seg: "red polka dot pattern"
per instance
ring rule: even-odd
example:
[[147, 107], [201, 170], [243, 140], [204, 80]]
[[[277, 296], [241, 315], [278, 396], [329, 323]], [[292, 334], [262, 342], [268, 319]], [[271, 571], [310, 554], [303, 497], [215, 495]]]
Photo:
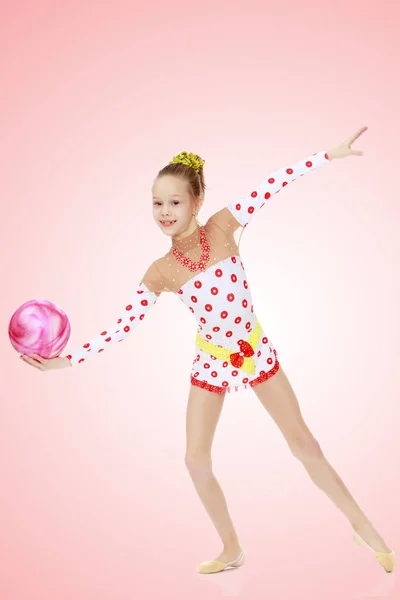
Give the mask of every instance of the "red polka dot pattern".
[[[181, 287], [180, 300], [192, 309], [199, 324], [199, 332], [202, 338], [219, 347], [225, 348], [236, 355], [233, 363], [214, 356], [196, 346], [191, 375], [192, 384], [217, 393], [223, 393], [254, 385], [265, 380], [279, 369], [276, 349], [262, 330], [256, 349], [253, 350], [247, 341], [257, 321], [249, 288], [247, 276], [241, 259], [238, 255], [230, 257], [207, 269], [195, 279], [191, 279]], [[256, 371], [252, 375], [241, 368], [244, 364], [242, 356], [245, 352], [247, 356], [254, 356]], [[237, 368], [231, 368], [234, 363]]]

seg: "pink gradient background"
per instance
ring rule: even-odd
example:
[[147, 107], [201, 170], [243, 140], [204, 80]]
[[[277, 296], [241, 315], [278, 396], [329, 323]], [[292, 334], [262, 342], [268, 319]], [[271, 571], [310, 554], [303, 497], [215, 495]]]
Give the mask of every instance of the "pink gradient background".
[[340, 143], [365, 123], [370, 128], [353, 146], [366, 154], [337, 161], [289, 186], [263, 209], [242, 236], [240, 248], [258, 316], [271, 339], [298, 398], [305, 419], [327, 457], [389, 545], [400, 551], [399, 482], [399, 266], [398, 115], [399, 7], [393, 2], [221, 2], [87, 3], [69, 2], [4, 3], [0, 23], [2, 216], [1, 223], [1, 362], [2, 368], [0, 597], [6, 600], [105, 600], [225, 597], [330, 600], [400, 596], [396, 572], [387, 576], [369, 551], [353, 544], [349, 523], [291, 455], [280, 432], [251, 389], [227, 396], [213, 446], [214, 471], [223, 489], [248, 560], [244, 568], [205, 578], [196, 572], [196, 564], [215, 557], [223, 547], [185, 468], [185, 415], [197, 322], [173, 295], [164, 294], [131, 337], [81, 366], [44, 374], [22, 362], [8, 341], [7, 324], [17, 306], [32, 298], [47, 298], [62, 307], [71, 319], [72, 335], [64, 355], [114, 322], [150, 263], [168, 250], [171, 240], [160, 232], [151, 215], [151, 185], [159, 169], [183, 149], [203, 156], [208, 191], [199, 222], [261, 182], [269, 171]]

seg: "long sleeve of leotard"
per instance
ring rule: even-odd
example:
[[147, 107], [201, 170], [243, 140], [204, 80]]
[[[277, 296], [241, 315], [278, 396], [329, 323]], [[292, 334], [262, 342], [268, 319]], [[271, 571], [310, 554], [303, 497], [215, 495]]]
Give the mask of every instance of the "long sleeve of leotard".
[[330, 162], [327, 151], [321, 151], [299, 161], [269, 173], [264, 180], [247, 195], [239, 200], [230, 203], [212, 217], [220, 226], [231, 227], [235, 229], [240, 226], [245, 227], [249, 224], [254, 215], [263, 207], [267, 200], [289, 184], [304, 175], [329, 163]]
[[153, 263], [149, 268], [134, 292], [120, 313], [119, 317], [116, 322], [103, 330], [95, 337], [67, 355], [72, 367], [84, 362], [89, 358], [97, 355], [115, 343], [125, 340], [132, 331], [139, 325], [151, 308], [156, 303], [161, 292], [160, 279], [160, 275], [158, 270]]

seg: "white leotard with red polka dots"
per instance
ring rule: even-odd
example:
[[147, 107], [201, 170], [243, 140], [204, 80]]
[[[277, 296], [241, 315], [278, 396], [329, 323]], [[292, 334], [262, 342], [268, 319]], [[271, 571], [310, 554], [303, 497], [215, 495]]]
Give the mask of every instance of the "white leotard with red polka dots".
[[[243, 386], [254, 386], [272, 376], [279, 368], [277, 353], [272, 343], [261, 327], [257, 344], [250, 349], [255, 365], [254, 373], [250, 374], [234, 364], [240, 364], [241, 360], [238, 356], [245, 356], [240, 345], [248, 340], [257, 322], [253, 307], [250, 289], [247, 283], [246, 274], [240, 255], [236, 252], [193, 276], [174, 292], [194, 315], [198, 324], [198, 334], [203, 339], [226, 349], [231, 353], [228, 359], [217, 358], [207, 351], [200, 349], [196, 345], [192, 371], [190, 377], [192, 384], [217, 393], [235, 390]], [[157, 300], [162, 290], [157, 291], [156, 280], [150, 286], [151, 277], [144, 277], [126, 305], [116, 324], [106, 328], [97, 336], [67, 356], [72, 366], [83, 363], [88, 358], [102, 352], [111, 345], [124, 340], [139, 324]], [[225, 214], [239, 226], [246, 228], [254, 216], [264, 205], [267, 200], [291, 182], [329, 162], [327, 153], [322, 151], [294, 164], [269, 173], [266, 179], [247, 196], [226, 206], [218, 215]], [[148, 269], [147, 274], [157, 273], [157, 269]], [[225, 223], [219, 219], [219, 227]]]

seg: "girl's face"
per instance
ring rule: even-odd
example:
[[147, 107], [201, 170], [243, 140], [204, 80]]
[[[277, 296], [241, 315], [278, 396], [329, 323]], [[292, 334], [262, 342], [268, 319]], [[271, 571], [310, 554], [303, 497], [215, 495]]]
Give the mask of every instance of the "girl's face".
[[[152, 188], [153, 204], [153, 216], [156, 222], [164, 233], [171, 236], [176, 236], [186, 231], [195, 218], [194, 213], [196, 212], [194, 204], [187, 190], [187, 183], [179, 178], [169, 175], [165, 175], [156, 180]], [[172, 225], [168, 223], [172, 221]]]

